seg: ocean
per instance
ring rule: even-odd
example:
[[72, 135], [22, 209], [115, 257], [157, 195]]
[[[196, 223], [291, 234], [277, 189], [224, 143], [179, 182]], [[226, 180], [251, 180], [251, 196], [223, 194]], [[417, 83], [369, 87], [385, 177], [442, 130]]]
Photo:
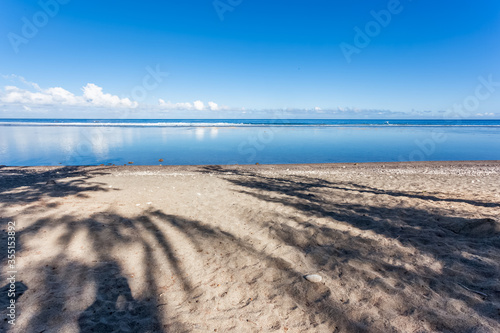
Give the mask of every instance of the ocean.
[[262, 119], [89, 119], [0, 119], [0, 165], [19, 166], [54, 165], [96, 165], [105, 164], [164, 165], [251, 164], [323, 163], [470, 160], [500, 160], [500, 120], [387, 120]]

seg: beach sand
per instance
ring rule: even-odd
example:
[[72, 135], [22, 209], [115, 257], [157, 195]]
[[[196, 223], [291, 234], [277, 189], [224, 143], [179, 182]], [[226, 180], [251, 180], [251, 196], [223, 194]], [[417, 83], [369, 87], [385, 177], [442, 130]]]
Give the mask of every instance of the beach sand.
[[[362, 164], [211, 166], [36, 167], [0, 167], [1, 279], [1, 315], [5, 318], [8, 303], [7, 222], [16, 222], [16, 326], [0, 321], [0, 331], [23, 332], [442, 332], [500, 332], [500, 161], [481, 162], [368, 163]], [[323, 279], [319, 282], [310, 282], [303, 277], [308, 274], [317, 274]]]

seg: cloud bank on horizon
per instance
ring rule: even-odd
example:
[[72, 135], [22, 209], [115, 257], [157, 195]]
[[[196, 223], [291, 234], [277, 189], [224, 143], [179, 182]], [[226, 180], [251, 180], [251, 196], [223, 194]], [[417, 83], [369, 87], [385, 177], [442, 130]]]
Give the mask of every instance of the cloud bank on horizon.
[[[101, 118], [112, 117], [152, 117], [159, 116], [187, 118], [233, 117], [240, 118], [270, 118], [274, 117], [323, 118], [331, 117], [346, 118], [370, 118], [437, 118], [452, 114], [454, 110], [430, 111], [420, 111], [402, 112], [387, 110], [364, 109], [348, 107], [339, 107], [324, 109], [316, 106], [309, 109], [288, 108], [278, 109], [248, 109], [241, 107], [231, 107], [220, 105], [212, 101], [206, 103], [200, 100], [196, 100], [192, 102], [172, 102], [159, 98], [157, 105], [135, 101], [127, 97], [122, 97], [104, 92], [103, 88], [93, 83], [88, 83], [81, 88], [81, 95], [75, 94], [61, 87], [41, 88], [37, 83], [31, 82], [19, 75], [1, 75], [5, 79], [22, 84], [23, 88], [13, 85], [7, 85], [0, 89], [0, 116], [15, 117], [28, 117], [49, 113], [51, 118], [81, 117], [83, 114]], [[499, 117], [500, 114], [492, 113], [470, 113], [465, 116], [454, 111], [455, 116], [458, 115], [463, 118], [490, 118]], [[93, 110], [99, 112], [93, 114]]]
[[[24, 88], [12, 85], [8, 85], [0, 90], [0, 102], [4, 103], [2, 110], [3, 112], [10, 106], [23, 106], [23, 110], [30, 111], [35, 106], [71, 107], [106, 108], [118, 109], [123, 108], [133, 108], [146, 107], [155, 108], [155, 106], [137, 102], [127, 97], [122, 97], [103, 92], [103, 88], [93, 83], [88, 83], [81, 88], [82, 95], [77, 95], [61, 87], [52, 87], [45, 89], [42, 88], [36, 83], [28, 81], [23, 77], [12, 74], [10, 75], [4, 75], [3, 78], [17, 81], [25, 86]], [[203, 111], [208, 110], [213, 111], [224, 110], [228, 108], [220, 105], [210, 100], [206, 105], [203, 101], [197, 100], [193, 102], [183, 102], [173, 103], [159, 98], [156, 108], [162, 110], [190, 110]]]

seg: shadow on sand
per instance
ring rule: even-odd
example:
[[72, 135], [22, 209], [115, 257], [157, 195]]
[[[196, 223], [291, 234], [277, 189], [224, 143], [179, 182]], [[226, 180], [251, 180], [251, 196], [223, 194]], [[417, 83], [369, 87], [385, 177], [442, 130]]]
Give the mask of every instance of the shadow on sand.
[[[281, 243], [303, 254], [333, 280], [356, 279], [355, 288], [369, 288], [393, 300], [393, 315], [416, 317], [431, 329], [439, 331], [478, 331], [483, 323], [469, 318], [461, 318], [444, 303], [424, 302], [437, 294], [443, 300], [458, 300], [481, 317], [500, 326], [500, 267], [494, 260], [500, 256], [500, 238], [495, 221], [452, 216], [444, 210], [431, 212], [426, 209], [404, 206], [390, 208], [362, 202], [362, 197], [367, 193], [403, 198], [408, 197], [424, 200], [459, 202], [479, 207], [496, 207], [497, 203], [456, 199], [444, 199], [434, 196], [382, 190], [349, 182], [334, 183], [321, 179], [299, 176], [271, 177], [255, 172], [229, 168], [207, 167], [199, 170], [203, 173], [214, 173], [231, 184], [232, 190], [263, 202], [288, 208], [283, 213], [254, 211], [246, 217], [247, 221], [260, 223], [259, 227]], [[280, 278], [269, 283], [276, 294], [290, 298], [309, 320], [312, 332], [317, 324], [327, 325], [333, 332], [398, 331], [388, 318], [375, 318], [368, 314], [360, 318], [351, 318], [349, 298], [325, 284], [304, 283], [303, 272], [286, 260], [258, 249], [247, 239], [238, 238], [231, 232], [198, 220], [168, 213], [158, 209], [151, 209], [138, 216], [126, 217], [111, 211], [97, 212], [84, 220], [71, 215], [40, 219], [18, 233], [20, 238], [33, 239], [41, 230], [61, 232], [57, 240], [60, 251], [33, 269], [39, 271], [37, 290], [30, 291], [39, 295], [31, 306], [37, 309], [29, 321], [26, 332], [40, 332], [61, 329], [72, 297], [77, 295], [91, 305], [77, 315], [80, 332], [190, 332], [194, 327], [176, 320], [176, 313], [167, 313], [169, 299], [161, 298], [163, 283], [156, 268], [163, 262], [167, 262], [180, 283], [185, 300], [194, 300], [197, 296], [195, 284], [186, 272], [166, 229], [173, 229], [187, 239], [191, 248], [201, 257], [210, 257], [209, 251], [202, 251], [221, 243], [236, 257], [248, 256], [279, 272]], [[0, 202], [7, 205], [9, 200], [32, 202], [45, 196], [58, 197], [73, 195], [85, 195], [85, 191], [105, 191], [104, 184], [92, 183], [92, 172], [84, 173], [78, 168], [65, 168], [56, 175], [53, 171], [23, 178], [22, 171], [11, 171], [6, 175], [1, 175]], [[132, 277], [126, 275], [115, 252], [125, 248], [140, 248], [143, 259], [141, 263], [146, 289], [134, 296], [130, 286]], [[424, 254], [438, 261], [442, 267], [440, 271], [420, 264], [410, 270], [400, 261], [405, 251]], [[385, 248], [374, 238], [358, 237], [336, 227], [339, 222], [361, 230], [368, 230], [381, 237], [400, 242], [400, 249]], [[94, 258], [92, 265], [76, 261], [67, 255], [74, 238], [85, 234], [87, 256]], [[384, 299], [373, 300], [366, 298], [357, 301], [362, 305], [384, 306]], [[42, 184], [54, 178], [58, 182], [65, 182], [57, 190]], [[194, 312], [199, 309], [195, 301], [184, 304]], [[269, 214], [259, 222], [252, 217]], [[351, 200], [338, 200], [347, 194], [352, 195]], [[291, 221], [302, 227], [296, 228], [284, 221]], [[315, 223], [316, 219], [328, 220], [328, 223]]]

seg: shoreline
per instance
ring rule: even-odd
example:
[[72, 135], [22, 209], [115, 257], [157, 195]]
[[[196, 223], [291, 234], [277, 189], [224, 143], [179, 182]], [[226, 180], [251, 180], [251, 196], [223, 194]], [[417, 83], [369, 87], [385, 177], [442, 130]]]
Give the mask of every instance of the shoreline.
[[265, 167], [278, 168], [286, 167], [307, 168], [307, 167], [322, 168], [350, 166], [380, 167], [384, 165], [394, 167], [401, 167], [440, 166], [479, 166], [500, 164], [500, 160], [451, 160], [447, 161], [408, 161], [386, 162], [349, 162], [327, 163], [299, 163], [263, 164], [259, 163], [245, 164], [209, 164], [163, 165], [159, 164], [143, 165], [136, 165], [134, 164], [120, 165], [94, 164], [90, 165], [40, 165], [32, 166], [26, 165], [20, 166], [0, 165], [0, 168], [60, 168], [66, 167], [87, 168], [97, 167], [116, 168], [135, 168], [139, 167], [150, 168], [197, 168], [217, 166], [217, 167], [254, 168], [261, 168]]
[[[0, 330], [74, 332], [96, 330], [142, 332], [276, 332], [358, 332], [470, 331], [495, 332], [500, 328], [500, 161], [436, 161], [432, 162], [397, 162], [318, 164], [167, 166], [70, 166], [0, 167], [1, 279], [7, 280], [6, 236], [8, 222], [16, 221], [16, 263], [17, 267], [16, 326], [0, 321]], [[323, 279], [316, 283], [304, 279], [307, 274], [317, 274]]]

